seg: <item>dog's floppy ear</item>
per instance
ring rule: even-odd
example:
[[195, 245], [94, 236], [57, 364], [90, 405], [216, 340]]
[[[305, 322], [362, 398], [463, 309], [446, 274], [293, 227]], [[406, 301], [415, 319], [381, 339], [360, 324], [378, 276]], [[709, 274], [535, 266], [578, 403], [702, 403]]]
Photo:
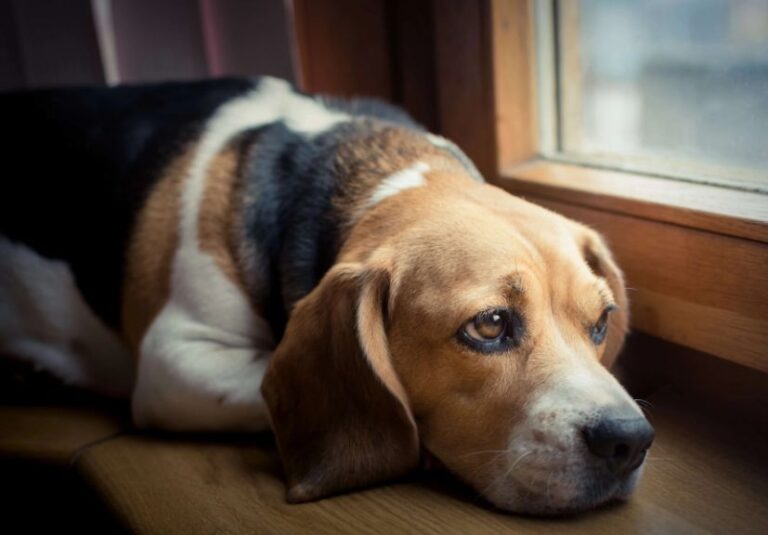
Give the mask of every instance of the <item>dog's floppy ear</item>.
[[593, 272], [607, 281], [613, 295], [618, 308], [609, 314], [608, 332], [605, 349], [601, 361], [607, 368], [611, 368], [623, 346], [629, 326], [629, 304], [623, 274], [615, 262], [609, 250], [601, 236], [595, 232], [587, 232], [583, 247], [584, 257]]
[[386, 311], [390, 283], [389, 270], [385, 268], [371, 268], [353, 263], [342, 263], [333, 267], [310, 294], [297, 303], [291, 315], [284, 337], [273, 356], [262, 387], [288, 481], [287, 499], [291, 502], [305, 502], [356, 487], [364, 486], [401, 476], [417, 467], [419, 460], [418, 433], [405, 393], [390, 360], [385, 329]]

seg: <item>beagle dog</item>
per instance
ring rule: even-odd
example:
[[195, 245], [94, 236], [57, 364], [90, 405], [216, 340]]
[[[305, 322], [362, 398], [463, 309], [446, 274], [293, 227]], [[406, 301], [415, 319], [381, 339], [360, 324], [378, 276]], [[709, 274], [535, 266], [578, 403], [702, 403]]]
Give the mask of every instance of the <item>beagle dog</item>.
[[71, 383], [109, 394], [130, 395], [136, 427], [181, 431], [274, 431], [284, 467], [289, 502], [302, 502], [393, 479], [416, 469], [428, 454], [500, 508], [515, 512], [551, 514], [579, 511], [630, 495], [637, 482], [654, 433], [638, 406], [609, 372], [627, 331], [627, 298], [621, 273], [600, 236], [588, 228], [484, 183], [469, 159], [452, 142], [427, 132], [397, 108], [369, 100], [344, 101], [306, 95], [273, 78], [25, 92], [0, 96], [5, 133], [5, 176], [0, 185], [0, 352], [35, 364]]

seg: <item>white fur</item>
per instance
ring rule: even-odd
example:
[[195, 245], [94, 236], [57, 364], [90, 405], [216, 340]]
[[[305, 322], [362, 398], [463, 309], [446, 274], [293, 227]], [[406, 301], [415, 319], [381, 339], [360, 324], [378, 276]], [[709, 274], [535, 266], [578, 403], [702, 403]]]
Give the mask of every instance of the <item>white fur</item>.
[[[548, 387], [536, 394], [527, 406], [524, 420], [516, 426], [510, 439], [505, 457], [507, 465], [496, 480], [488, 489], [489, 498], [499, 506], [507, 509], [545, 512], [568, 506], [579, 500], [584, 500], [585, 478], [589, 477], [592, 460], [583, 443], [581, 429], [596, 419], [600, 410], [618, 406], [629, 408], [642, 417], [642, 412], [634, 401], [608, 371], [597, 363], [582, 363], [573, 361], [552, 376]], [[611, 496], [621, 498], [629, 494], [639, 478], [641, 467], [623, 484], [616, 483]]]
[[222, 106], [210, 120], [202, 137], [198, 151], [189, 169], [187, 187], [183, 195], [182, 222], [181, 229], [183, 242], [192, 240], [196, 243], [196, 233], [199, 204], [205, 183], [205, 172], [212, 158], [230, 138], [246, 129], [260, 126], [282, 119], [290, 129], [304, 134], [313, 135], [329, 129], [341, 122], [349, 120], [348, 115], [330, 110], [314, 99], [294, 93], [288, 83], [282, 80], [271, 78], [263, 78], [258, 87], [246, 95], [229, 102]]
[[380, 182], [371, 195], [368, 203], [368, 207], [372, 207], [387, 198], [396, 195], [405, 190], [425, 186], [427, 183], [425, 173], [430, 169], [429, 165], [423, 162], [418, 162], [408, 168], [392, 174]]
[[443, 148], [449, 148], [454, 145], [447, 139], [441, 136], [427, 132], [426, 136], [429, 142], [438, 147]]
[[267, 412], [259, 390], [274, 343], [267, 322], [254, 313], [246, 296], [222, 273], [213, 258], [199, 249], [197, 226], [208, 166], [213, 158], [233, 136], [246, 129], [281, 120], [292, 130], [307, 135], [318, 134], [349, 118], [347, 115], [329, 110], [316, 100], [294, 93], [286, 82], [265, 78], [254, 91], [222, 106], [209, 121], [201, 138], [201, 142], [187, 173], [180, 217], [180, 242], [173, 261], [170, 298], [142, 340], [138, 377], [133, 396], [133, 416], [138, 426], [191, 431], [225, 430], [240, 431], [268, 428]]
[[85, 387], [104, 394], [118, 396], [127, 395], [132, 384], [133, 364], [127, 349], [90, 309], [77, 289], [73, 275], [65, 262], [44, 258], [31, 249], [0, 236], [0, 351], [5, 355], [32, 362], [38, 367], [54, 374], [70, 384]]
[[462, 164], [473, 179], [481, 183], [485, 181], [482, 175], [473, 163], [455, 143], [441, 136], [429, 133], [427, 133], [426, 136], [427, 140], [433, 145], [449, 152]]

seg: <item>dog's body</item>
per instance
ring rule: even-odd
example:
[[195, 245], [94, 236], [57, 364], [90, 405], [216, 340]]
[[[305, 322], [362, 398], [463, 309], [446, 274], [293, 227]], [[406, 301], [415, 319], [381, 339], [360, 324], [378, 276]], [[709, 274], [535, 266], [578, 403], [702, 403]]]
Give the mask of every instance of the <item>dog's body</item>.
[[[0, 184], [0, 351], [38, 364], [73, 383], [110, 393], [132, 392], [133, 418], [140, 427], [198, 431], [274, 429], [286, 468], [292, 500], [305, 500], [400, 475], [416, 467], [424, 448], [503, 508], [528, 511], [564, 511], [584, 508], [630, 492], [650, 440], [638, 408], [598, 362], [611, 363], [623, 341], [627, 314], [612, 314], [612, 334], [604, 341], [610, 307], [627, 308], [621, 276], [598, 237], [589, 230], [485, 185], [470, 161], [449, 141], [427, 133], [399, 110], [376, 102], [323, 100], [297, 93], [280, 80], [260, 79], [3, 95], [0, 108], [10, 120], [10, 169], [19, 170]], [[630, 459], [605, 472], [595, 445], [595, 423], [612, 410], [633, 425]], [[509, 476], [519, 463], [534, 475], [528, 483]], [[588, 493], [574, 483], [587, 474], [593, 481]], [[474, 398], [485, 412], [474, 416], [467, 401]], [[414, 341], [413, 328], [426, 330]]]

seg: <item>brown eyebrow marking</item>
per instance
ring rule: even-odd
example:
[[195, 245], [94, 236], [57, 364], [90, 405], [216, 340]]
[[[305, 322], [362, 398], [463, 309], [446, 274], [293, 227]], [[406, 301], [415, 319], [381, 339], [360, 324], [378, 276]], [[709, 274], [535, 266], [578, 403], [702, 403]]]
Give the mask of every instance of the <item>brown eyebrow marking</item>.
[[515, 272], [508, 277], [508, 281], [507, 286], [513, 290], [516, 294], [520, 295], [525, 293], [522, 277], [519, 272]]
[[526, 294], [526, 290], [523, 281], [523, 277], [521, 273], [516, 271], [504, 276], [502, 280], [502, 286], [501, 290], [508, 304], [516, 307], [525, 305], [529, 298]]

